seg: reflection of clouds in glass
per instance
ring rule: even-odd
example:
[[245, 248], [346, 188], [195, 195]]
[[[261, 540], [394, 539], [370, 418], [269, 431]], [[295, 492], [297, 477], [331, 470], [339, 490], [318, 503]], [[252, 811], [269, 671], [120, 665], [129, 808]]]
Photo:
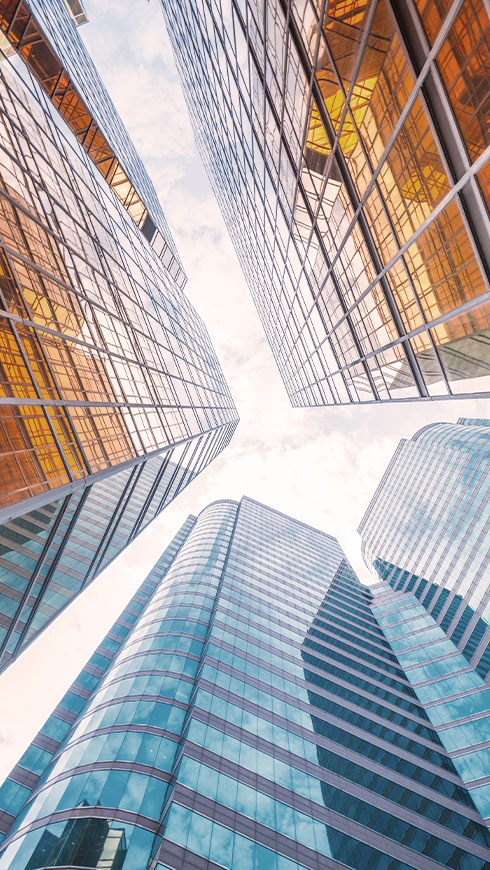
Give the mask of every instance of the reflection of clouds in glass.
[[488, 519], [490, 443], [490, 429], [486, 420], [460, 418], [458, 423], [432, 423], [418, 431], [411, 440], [401, 442], [382, 480], [360, 527], [366, 562], [373, 565], [380, 576], [396, 588], [412, 590], [455, 640], [466, 657], [478, 669], [487, 670], [484, 638], [489, 626], [485, 621], [490, 606], [490, 591], [486, 582], [488, 567]]

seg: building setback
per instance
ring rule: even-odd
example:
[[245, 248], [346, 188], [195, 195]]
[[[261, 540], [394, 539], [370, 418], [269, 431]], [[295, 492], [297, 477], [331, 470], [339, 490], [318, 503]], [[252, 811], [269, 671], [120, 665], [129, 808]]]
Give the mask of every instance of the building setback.
[[490, 79], [488, 6], [481, 0], [328, 0], [322, 3], [311, 0], [201, 0], [161, 0], [197, 141], [291, 402], [294, 406], [436, 398], [452, 395], [488, 395], [490, 390], [489, 105]]
[[482, 814], [490, 822], [490, 624], [490, 420], [461, 418], [456, 423], [433, 423], [419, 430], [410, 440], [401, 440], [359, 527], [365, 561], [383, 582], [375, 592], [375, 613], [415, 690]]
[[205, 326], [183, 292], [185, 277], [154, 189], [81, 41], [68, 7], [80, 21], [80, 3], [0, 1], [0, 26], [9, 57], [0, 63], [0, 444], [0, 669], [10, 662], [65, 605], [89, 583], [154, 516], [228, 444], [238, 421], [237, 413]]
[[362, 870], [486, 870], [490, 857], [490, 835], [374, 614], [372, 593], [359, 582], [334, 538], [244, 496], [240, 502], [215, 501], [182, 528], [0, 790], [2, 831], [7, 835], [0, 851], [0, 870], [70, 866], [111, 870], [202, 870], [267, 868], [272, 870]]

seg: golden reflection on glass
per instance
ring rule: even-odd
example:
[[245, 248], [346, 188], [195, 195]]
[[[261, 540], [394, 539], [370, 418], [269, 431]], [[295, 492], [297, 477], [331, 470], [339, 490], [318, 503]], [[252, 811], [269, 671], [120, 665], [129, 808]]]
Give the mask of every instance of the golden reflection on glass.
[[415, 0], [418, 11], [429, 41], [432, 45], [437, 35], [449, 9], [452, 6], [453, 0]]
[[[5, 323], [0, 331], [1, 370], [4, 395], [31, 398], [40, 397], [53, 400], [115, 401], [109, 381], [95, 349], [91, 350], [67, 340], [78, 336], [83, 325], [79, 308], [76, 313], [70, 310], [69, 294], [55, 282], [48, 280], [20, 261], [16, 261], [20, 268], [17, 277], [27, 303], [27, 316], [31, 315], [33, 321], [56, 329], [62, 334], [38, 333], [26, 323], [17, 323], [16, 328], [23, 351], [30, 367], [29, 373], [11, 328]], [[86, 468], [76, 443], [71, 423], [59, 408], [48, 408], [62, 453], [56, 467], [63, 468], [63, 456], [75, 478], [90, 471], [95, 471], [134, 457], [135, 452], [119, 409], [82, 407], [73, 409], [72, 420], [90, 466]], [[28, 411], [22, 410], [10, 420], [10, 428], [22, 425], [22, 438], [25, 445], [33, 435], [32, 449], [36, 452], [38, 463], [29, 462], [30, 474], [40, 473], [48, 480], [46, 461], [39, 458], [48, 455], [51, 466], [57, 451], [51, 430], [42, 416], [36, 415], [36, 429], [29, 414], [27, 423], [23, 418]], [[9, 280], [3, 282], [2, 287], [8, 286], [11, 292], [17, 286], [11, 275]], [[25, 472], [24, 477], [32, 488], [35, 480]], [[24, 491], [18, 490], [17, 498], [25, 497]], [[102, 448], [99, 443], [103, 438], [106, 442]]]
[[345, 93], [349, 90], [362, 36], [365, 14], [371, 4], [370, 0], [329, 0], [326, 5], [323, 26], [323, 31], [342, 83]]
[[44, 399], [53, 400], [59, 399], [60, 395], [55, 384], [47, 363], [43, 348], [39, 340], [38, 335], [32, 327], [24, 323], [16, 323], [16, 329], [20, 339], [24, 353], [31, 370], [34, 382], [37, 387], [39, 395]]
[[0, 452], [2, 459], [0, 466], [0, 508], [13, 503], [20, 499], [35, 495], [50, 489], [69, 482], [69, 477], [59, 451], [56, 446], [43, 410], [40, 406], [2, 405], [0, 409]]
[[[352, 2], [331, 2], [327, 4], [323, 26], [326, 45], [321, 44], [316, 71], [316, 78], [320, 88], [325, 106], [333, 126], [334, 132], [338, 133], [344, 114], [345, 104], [344, 91], [348, 92], [362, 34], [362, 26], [365, 13], [369, 4], [360, 0]], [[323, 153], [329, 153], [330, 146], [320, 120], [317, 106], [313, 104], [311, 112], [307, 139], [308, 147]], [[364, 80], [359, 80], [354, 87], [350, 105], [351, 112], [357, 123], [361, 122], [366, 108], [365, 85]], [[343, 123], [340, 139], [340, 146], [346, 155], [353, 150], [357, 142], [357, 133], [353, 124], [351, 114], [347, 113]], [[336, 64], [336, 72], [330, 64], [328, 50], [331, 54]], [[372, 71], [365, 70], [364, 78], [372, 77]], [[369, 45], [364, 55], [375, 50], [373, 46]]]
[[136, 224], [141, 228], [149, 216], [147, 210], [91, 114], [84, 101], [79, 95], [69, 76], [41, 31], [24, 0], [18, 2], [2, 2], [0, 9], [0, 27], [3, 32], [8, 33], [8, 38], [37, 79], [101, 173], [114, 191]]
[[378, 177], [380, 190], [387, 207], [400, 244], [406, 242], [431, 213], [434, 206], [450, 189], [449, 181], [444, 171], [441, 158], [429, 127], [428, 121], [420, 99], [417, 97], [382, 167]]
[[[387, 273], [387, 277], [391, 287], [396, 304], [401, 316], [405, 330], [409, 332], [423, 325], [424, 321], [407, 273], [403, 262], [400, 258]], [[396, 338], [395, 333], [392, 338]]]
[[[378, 5], [370, 31], [368, 41], [351, 99], [350, 108], [372, 167], [376, 169], [393, 132], [395, 124], [409, 96], [413, 83], [400, 42], [394, 31], [392, 21], [383, 2]], [[359, 194], [363, 197], [371, 175], [371, 170], [357, 135], [341, 136], [340, 143]], [[349, 129], [353, 127], [351, 120]]]
[[51, 420], [51, 424], [62, 449], [64, 458], [68, 465], [75, 479], [85, 476], [85, 469], [81, 454], [75, 440], [72, 428], [68, 419], [66, 410], [59, 406], [55, 407], [51, 406], [46, 409]]
[[[137, 456], [123, 417], [118, 407], [88, 407], [91, 402], [139, 401], [151, 404], [152, 399], [139, 367], [128, 365], [127, 394], [115, 395], [116, 375], [107, 358], [105, 367], [91, 337], [101, 333], [100, 344], [123, 355], [135, 353], [123, 323], [113, 323], [111, 315], [97, 308], [97, 324], [92, 319], [90, 310], [77, 296], [53, 235], [41, 223], [46, 220], [34, 209], [19, 174], [16, 188], [6, 185], [9, 198], [0, 189], [0, 233], [10, 254], [0, 251], [0, 287], [6, 309], [23, 320], [15, 324], [16, 336], [7, 320], [0, 321], [0, 393], [7, 398], [39, 399], [86, 402], [87, 406], [71, 408], [69, 417], [62, 407], [10, 406], [2, 410], [1, 452], [5, 468], [3, 479], [12, 491], [3, 501], [10, 503], [69, 481], [66, 465], [74, 479]], [[87, 293], [96, 301], [116, 310], [107, 282], [81, 258], [72, 254]], [[99, 264], [88, 236], [82, 237], [66, 213], [60, 210], [58, 219], [65, 238]], [[85, 454], [87, 466], [77, 443], [76, 435]], [[160, 445], [169, 439], [160, 436]], [[86, 315], [92, 320], [89, 329]]]
[[[403, 48], [384, 0], [377, 6], [343, 126], [339, 128], [345, 97], [326, 56], [320, 55], [317, 77], [327, 110], [359, 194], [364, 196], [372, 173], [357, 134], [358, 129], [371, 166], [379, 171], [377, 183], [362, 207], [384, 265], [398, 255], [399, 246], [410, 240], [451, 187], [421, 99], [417, 97], [380, 167], [380, 161], [390, 142], [397, 122], [415, 85]], [[405, 258], [416, 293], [401, 259], [392, 266], [387, 276], [407, 333], [431, 321], [485, 292], [485, 286], [456, 202], [452, 202], [409, 249]], [[488, 111], [490, 65], [483, 37], [489, 25], [480, 0], [465, 0], [441, 51], [440, 61], [446, 85], [473, 160], [488, 143]], [[376, 286], [360, 304], [353, 317], [363, 349], [367, 349], [362, 327], [366, 326], [374, 349], [399, 337], [380, 286]], [[358, 33], [351, 30], [353, 53], [346, 51], [346, 39], [353, 22], [346, 21], [356, 4], [349, 4], [342, 24], [335, 20], [332, 4], [327, 4], [324, 33], [345, 87], [350, 83], [351, 60], [358, 50]], [[331, 147], [314, 103], [309, 124], [307, 147], [317, 153], [315, 160], [307, 151], [308, 166], [324, 167]], [[416, 336], [413, 345], [429, 383], [442, 377], [428, 336]], [[433, 39], [449, 4], [431, 2], [430, 11], [419, 1], [429, 33]], [[468, 320], [452, 323], [451, 329], [437, 328], [438, 343], [452, 341], [470, 327]], [[333, 243], [329, 252], [332, 257], [343, 237], [344, 222], [333, 211], [328, 222]], [[478, 180], [488, 198], [488, 170], [482, 170]], [[359, 293], [365, 285], [360, 276], [352, 284], [353, 293]], [[401, 369], [394, 380], [398, 384], [402, 382]], [[403, 370], [407, 369], [405, 356], [402, 352]], [[366, 4], [357, 4], [364, 15]], [[342, 286], [344, 275], [339, 273], [338, 278]]]
[[437, 57], [437, 64], [445, 85], [455, 115], [465, 142], [471, 163], [481, 154], [490, 143], [490, 22], [482, 0], [465, 0], [452, 25]]
[[383, 2], [379, 7], [370, 30], [368, 45], [362, 62], [354, 91], [356, 103], [350, 105], [355, 111], [355, 119], [372, 165], [376, 168], [413, 85], [413, 79], [409, 71], [401, 45], [393, 27], [392, 19], [386, 12], [385, 4]]
[[478, 182], [486, 201], [487, 207], [490, 212], [490, 160], [488, 160], [477, 174], [477, 178]]
[[358, 145], [358, 137], [355, 127], [360, 128], [364, 121], [368, 124], [370, 120], [365, 117], [369, 111], [372, 98], [385, 58], [389, 48], [392, 31], [392, 24], [387, 12], [385, 2], [381, 0], [377, 5], [355, 83], [352, 92], [349, 105], [351, 114], [347, 116], [340, 139], [340, 144], [345, 156], [348, 157]]
[[0, 395], [4, 397], [21, 398], [36, 398], [37, 395], [28, 370], [21, 353], [16, 339], [13, 333], [9, 321], [3, 316], [0, 320]]
[[486, 292], [485, 281], [475, 257], [457, 203], [452, 201], [407, 250], [405, 259], [426, 319], [431, 321]]
[[490, 375], [490, 303], [487, 302], [469, 311], [458, 315], [431, 329], [431, 335], [438, 349], [439, 356], [449, 381], [486, 376]]
[[369, 227], [376, 242], [377, 249], [381, 257], [383, 264], [386, 265], [398, 253], [398, 247], [390, 227], [388, 219], [384, 210], [382, 201], [375, 185], [366, 200], [363, 210]]

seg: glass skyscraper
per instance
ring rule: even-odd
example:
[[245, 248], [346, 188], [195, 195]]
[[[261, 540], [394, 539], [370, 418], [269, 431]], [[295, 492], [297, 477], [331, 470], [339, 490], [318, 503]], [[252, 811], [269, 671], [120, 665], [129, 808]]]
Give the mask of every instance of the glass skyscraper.
[[292, 404], [299, 406], [490, 394], [489, 114], [490, 73], [488, 5], [480, 0], [183, 0], [162, 0], [164, 15], [175, 52], [197, 141]]
[[434, 423], [422, 428], [411, 439], [400, 442], [359, 527], [365, 561], [380, 577], [397, 589], [413, 593], [433, 616], [474, 668], [485, 678], [490, 672], [490, 476], [490, 421], [460, 418], [457, 423]]
[[185, 277], [153, 187], [80, 39], [72, 15], [79, 19], [80, 5], [57, 0], [27, 3], [1, 0], [0, 28], [14, 53], [0, 63], [0, 452], [0, 670], [191, 480], [228, 444], [239, 418], [205, 327], [183, 292]]
[[460, 418], [458, 423], [434, 423], [423, 428], [410, 439], [401, 441], [379, 485], [360, 526], [365, 560], [383, 582], [377, 591], [375, 612], [415, 690], [484, 817], [490, 819], [490, 619], [490, 420]]
[[20, 870], [66, 866], [112, 870], [219, 870], [342, 870], [487, 870], [490, 859], [490, 834], [411, 685], [383, 625], [383, 608], [355, 576], [336, 539], [246, 497], [240, 503], [224, 500], [210, 504], [196, 517], [189, 518], [0, 789], [0, 826], [5, 839], [0, 850], [0, 870]]

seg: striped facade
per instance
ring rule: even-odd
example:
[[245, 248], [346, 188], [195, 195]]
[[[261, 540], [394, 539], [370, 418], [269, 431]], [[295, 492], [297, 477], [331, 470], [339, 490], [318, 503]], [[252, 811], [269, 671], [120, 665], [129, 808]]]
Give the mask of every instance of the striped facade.
[[196, 518], [190, 517], [1, 789], [3, 845], [0, 854], [0, 870], [66, 866], [115, 870], [201, 870], [269, 868], [276, 870], [442, 870], [485, 870], [490, 859], [490, 835], [375, 616], [376, 598], [357, 579], [334, 538], [249, 499], [211, 503]]

